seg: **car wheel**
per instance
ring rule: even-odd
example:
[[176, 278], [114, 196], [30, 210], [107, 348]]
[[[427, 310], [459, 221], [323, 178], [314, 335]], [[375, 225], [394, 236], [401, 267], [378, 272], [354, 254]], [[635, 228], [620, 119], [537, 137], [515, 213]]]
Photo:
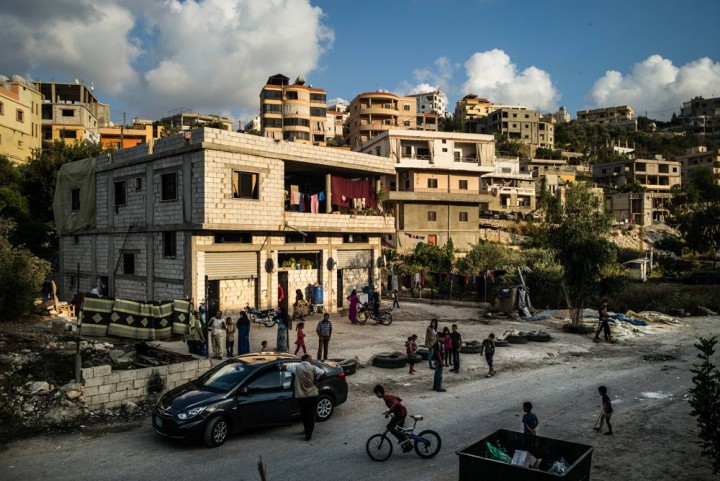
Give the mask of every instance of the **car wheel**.
[[218, 447], [224, 443], [229, 433], [229, 427], [227, 421], [221, 416], [217, 416], [210, 419], [205, 426], [204, 435], [204, 442], [207, 447]]
[[506, 340], [511, 344], [527, 344], [528, 340], [527, 335], [508, 335], [507, 337], [506, 335]]
[[334, 411], [334, 404], [332, 399], [329, 395], [321, 394], [318, 399], [316, 410], [316, 422], [322, 422], [327, 421], [332, 415]]
[[372, 361], [373, 366], [381, 368], [391, 369], [404, 368], [407, 362], [407, 357], [398, 352], [393, 353], [378, 354], [374, 357]]

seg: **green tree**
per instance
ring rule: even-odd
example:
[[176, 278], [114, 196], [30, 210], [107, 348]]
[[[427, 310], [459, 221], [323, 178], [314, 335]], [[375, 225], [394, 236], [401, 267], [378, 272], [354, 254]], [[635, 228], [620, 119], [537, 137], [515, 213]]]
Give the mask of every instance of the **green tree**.
[[615, 264], [616, 250], [608, 238], [613, 217], [604, 211], [602, 197], [597, 195], [584, 182], [576, 182], [568, 189], [565, 205], [556, 212], [548, 212], [547, 221], [531, 232], [533, 236], [532, 244], [554, 250], [556, 258], [562, 267], [562, 286], [574, 326], [579, 323], [584, 308], [592, 300], [598, 298], [600, 289], [608, 293], [612, 290], [614, 281], [621, 276], [621, 269]]
[[703, 440], [703, 449], [702, 454], [711, 458], [713, 465], [713, 472], [716, 474], [720, 473], [720, 373], [712, 361], [718, 337], [712, 337], [708, 339], [701, 337], [694, 347], [701, 351], [697, 356], [700, 361], [693, 364], [691, 371], [694, 375], [692, 381], [694, 386], [689, 389], [690, 398], [689, 403], [692, 409], [690, 414], [697, 417], [697, 425], [700, 429], [699, 437]]
[[454, 116], [446, 117], [440, 117], [439, 122], [439, 131], [450, 132], [464, 132], [464, 127], [460, 119]]
[[16, 319], [19, 314], [27, 312], [32, 308], [34, 299], [38, 294], [44, 280], [50, 269], [50, 263], [35, 256], [26, 248], [13, 245], [10, 238], [15, 227], [14, 221], [0, 217], [0, 283], [3, 287], [0, 291], [0, 320], [9, 320]]

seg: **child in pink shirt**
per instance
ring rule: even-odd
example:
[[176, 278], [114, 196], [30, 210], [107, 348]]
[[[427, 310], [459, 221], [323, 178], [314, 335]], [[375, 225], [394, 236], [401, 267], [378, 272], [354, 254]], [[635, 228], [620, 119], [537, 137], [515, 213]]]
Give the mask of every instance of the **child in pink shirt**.
[[297, 347], [295, 353], [297, 355], [301, 347], [305, 355], [307, 352], [305, 343], [304, 322], [299, 322], [296, 327], [297, 335], [295, 343]]

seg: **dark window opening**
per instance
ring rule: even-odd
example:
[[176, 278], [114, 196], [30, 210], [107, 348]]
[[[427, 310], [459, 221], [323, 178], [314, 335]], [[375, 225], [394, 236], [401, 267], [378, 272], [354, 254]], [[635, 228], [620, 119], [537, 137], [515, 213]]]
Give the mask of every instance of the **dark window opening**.
[[125, 206], [127, 203], [126, 181], [120, 181], [114, 183], [114, 206]]
[[72, 109], [61, 109], [61, 115], [64, 117], [74, 117], [75, 113], [76, 112]]
[[427, 220], [430, 221], [435, 221], [437, 220], [437, 216], [435, 211], [428, 211], [427, 214]]
[[366, 234], [345, 234], [347, 235], [343, 235], [343, 242], [346, 243], [368, 243], [369, 241], [369, 236]]
[[71, 210], [74, 211], [79, 211], [80, 209], [80, 190], [81, 189], [77, 188], [71, 190]]
[[233, 198], [250, 199], [259, 199], [259, 174], [239, 171], [233, 171], [233, 176], [232, 180], [233, 184]]
[[285, 244], [292, 243], [316, 243], [317, 239], [316, 238], [316, 234], [311, 233], [304, 235], [300, 233], [292, 232], [294, 233], [285, 233]]
[[215, 234], [214, 239], [215, 244], [223, 243], [252, 243], [252, 236], [250, 233], [242, 232], [221, 232]]
[[177, 200], [177, 172], [171, 172], [173, 173], [162, 174], [161, 179], [161, 201], [172, 201]]
[[163, 257], [175, 257], [177, 249], [177, 237], [176, 232], [172, 231], [173, 232], [163, 232]]
[[123, 274], [134, 275], [135, 273], [135, 253], [123, 253]]

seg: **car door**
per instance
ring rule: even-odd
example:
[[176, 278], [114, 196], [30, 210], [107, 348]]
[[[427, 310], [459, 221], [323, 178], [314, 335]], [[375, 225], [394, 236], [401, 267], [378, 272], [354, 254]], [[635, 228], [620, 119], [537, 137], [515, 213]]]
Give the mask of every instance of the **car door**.
[[292, 424], [291, 413], [294, 400], [292, 378], [292, 373], [285, 371], [280, 371], [276, 365], [261, 371], [252, 376], [239, 390], [237, 396], [237, 413], [239, 425], [244, 429], [253, 427]]

